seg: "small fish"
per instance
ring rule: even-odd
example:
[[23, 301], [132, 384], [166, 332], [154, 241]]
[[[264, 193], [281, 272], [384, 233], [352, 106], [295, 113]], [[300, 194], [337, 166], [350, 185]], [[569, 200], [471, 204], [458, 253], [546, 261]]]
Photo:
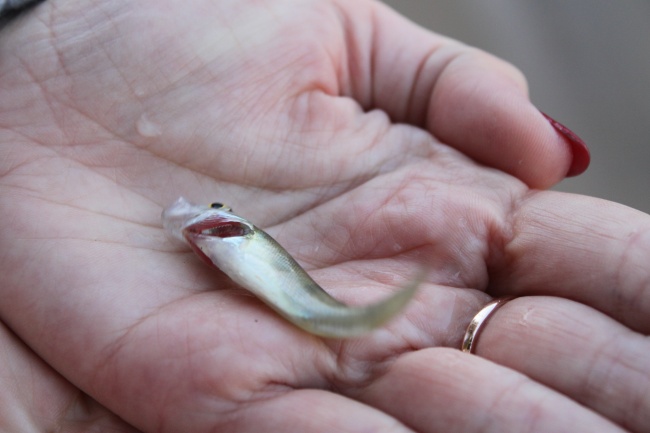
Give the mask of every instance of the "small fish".
[[266, 233], [245, 219], [234, 214], [230, 208], [220, 203], [214, 203], [209, 206], [195, 205], [181, 197], [162, 212], [162, 217], [164, 229], [174, 237], [184, 241], [209, 265], [219, 268], [235, 282], [251, 292], [286, 319], [300, 328], [312, 334], [333, 338], [345, 338], [357, 336], [381, 326], [403, 309], [413, 296], [422, 278], [416, 279], [406, 287], [382, 301], [366, 306], [349, 306], [336, 300], [320, 287], [282, 246]]

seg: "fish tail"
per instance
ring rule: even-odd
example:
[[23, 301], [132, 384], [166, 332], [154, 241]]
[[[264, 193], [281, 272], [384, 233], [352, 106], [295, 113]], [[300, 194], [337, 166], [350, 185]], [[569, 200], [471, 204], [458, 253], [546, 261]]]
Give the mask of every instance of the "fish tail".
[[425, 278], [426, 273], [422, 272], [401, 289], [392, 295], [373, 304], [358, 307], [342, 305], [337, 307], [320, 317], [312, 317], [308, 323], [298, 324], [302, 327], [312, 333], [331, 338], [348, 338], [358, 336], [373, 330], [385, 324], [403, 310], [412, 298]]

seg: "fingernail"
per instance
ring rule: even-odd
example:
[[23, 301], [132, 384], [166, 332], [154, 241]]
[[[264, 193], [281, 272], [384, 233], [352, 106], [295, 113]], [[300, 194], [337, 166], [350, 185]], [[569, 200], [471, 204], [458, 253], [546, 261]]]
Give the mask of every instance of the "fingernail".
[[579, 175], [586, 171], [590, 163], [590, 153], [586, 143], [571, 130], [546, 114], [542, 112], [542, 114], [562, 137], [569, 146], [573, 157], [572, 162], [568, 171], [565, 177], [571, 177]]

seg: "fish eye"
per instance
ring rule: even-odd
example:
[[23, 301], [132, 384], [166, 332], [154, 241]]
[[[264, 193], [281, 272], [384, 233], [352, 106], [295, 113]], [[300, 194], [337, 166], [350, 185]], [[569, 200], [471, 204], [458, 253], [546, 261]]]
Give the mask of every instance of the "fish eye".
[[222, 203], [216, 202], [214, 202], [210, 204], [209, 207], [213, 209], [218, 209], [230, 212], [232, 209], [228, 206], [227, 206]]

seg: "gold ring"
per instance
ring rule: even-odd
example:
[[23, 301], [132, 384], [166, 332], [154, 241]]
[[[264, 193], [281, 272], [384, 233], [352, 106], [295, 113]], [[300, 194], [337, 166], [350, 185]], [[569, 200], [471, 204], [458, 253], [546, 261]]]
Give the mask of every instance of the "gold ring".
[[492, 313], [509, 301], [513, 299], [513, 297], [504, 297], [500, 298], [497, 298], [493, 300], [480, 310], [473, 318], [468, 326], [463, 339], [461, 350], [468, 353], [473, 353], [473, 344], [477, 339], [482, 326], [486, 323]]

